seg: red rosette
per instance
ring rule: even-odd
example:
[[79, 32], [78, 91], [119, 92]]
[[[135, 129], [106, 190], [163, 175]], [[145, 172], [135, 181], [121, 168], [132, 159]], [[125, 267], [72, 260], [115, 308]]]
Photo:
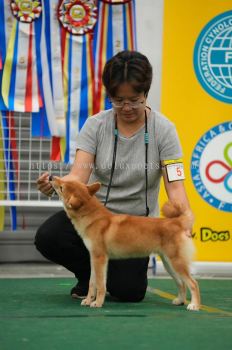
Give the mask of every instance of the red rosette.
[[97, 8], [94, 0], [61, 0], [58, 9], [58, 18], [63, 27], [69, 32], [74, 35], [84, 35], [89, 32], [92, 32], [97, 20]]
[[10, 5], [12, 12], [12, 13], [17, 20], [21, 22], [27, 23], [31, 23], [35, 20], [40, 17], [42, 10], [42, 5], [40, 0], [11, 0]]

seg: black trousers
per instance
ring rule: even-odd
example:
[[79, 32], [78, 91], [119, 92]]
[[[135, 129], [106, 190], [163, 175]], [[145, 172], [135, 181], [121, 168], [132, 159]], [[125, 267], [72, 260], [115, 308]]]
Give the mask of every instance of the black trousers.
[[[47, 259], [63, 266], [74, 273], [79, 282], [86, 283], [88, 282], [90, 275], [90, 260], [89, 253], [80, 237], [76, 232], [71, 222], [63, 210], [48, 218], [39, 228], [35, 237], [35, 243], [36, 247]], [[122, 301], [133, 302], [138, 302], [144, 299], [147, 286], [147, 272], [149, 257], [143, 258], [117, 260], [110, 260], [109, 262], [107, 280], [107, 290], [112, 296], [117, 298]]]

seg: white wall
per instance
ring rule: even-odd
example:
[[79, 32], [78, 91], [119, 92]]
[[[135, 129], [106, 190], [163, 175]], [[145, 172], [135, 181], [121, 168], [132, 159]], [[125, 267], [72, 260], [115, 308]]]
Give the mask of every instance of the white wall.
[[153, 67], [154, 74], [152, 86], [149, 95], [148, 99], [148, 103], [153, 109], [160, 110], [161, 77], [161, 73], [162, 65], [161, 67], [162, 57], [162, 41], [163, 19], [163, 0], [135, 0], [136, 4], [136, 17], [137, 29], [138, 47], [138, 51], [146, 55], [150, 61]]

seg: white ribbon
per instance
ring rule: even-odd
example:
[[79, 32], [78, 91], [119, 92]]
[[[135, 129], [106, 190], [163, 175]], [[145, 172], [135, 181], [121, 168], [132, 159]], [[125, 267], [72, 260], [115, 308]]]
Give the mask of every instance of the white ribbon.
[[[62, 105], [60, 101], [60, 96], [63, 93], [55, 92], [55, 105], [54, 103], [49, 72], [49, 68], [46, 51], [47, 49], [46, 43], [45, 24], [45, 15], [42, 18], [42, 31], [40, 48], [41, 52], [42, 76], [42, 81], [44, 96], [44, 100], [47, 116], [50, 131], [52, 136], [62, 137], [65, 136], [65, 119], [63, 107], [58, 107]], [[53, 57], [53, 63], [60, 57], [61, 53], [61, 48], [60, 43], [56, 41], [57, 45], [55, 54]], [[61, 79], [62, 75], [58, 73], [57, 77], [54, 77], [53, 83], [59, 85], [57, 86], [53, 85], [55, 91], [59, 89], [62, 84], [62, 80], [58, 84], [58, 80]], [[55, 7], [53, 1], [53, 5], [50, 9], [54, 12], [51, 15], [51, 23], [55, 20], [58, 21], [55, 17]], [[55, 35], [55, 25], [52, 25], [53, 30], [51, 35]], [[57, 33], [58, 38], [60, 38], [60, 33]], [[43, 2], [43, 8], [45, 8], [44, 1]]]
[[70, 99], [71, 99], [70, 104], [70, 135], [69, 139], [70, 141], [69, 154], [70, 164], [74, 161], [76, 150], [76, 144], [79, 131], [79, 118], [81, 98], [81, 93], [82, 63], [83, 41], [83, 36], [72, 36], [72, 64], [71, 68], [72, 74], [71, 84]]
[[[30, 33], [30, 29], [31, 25], [25, 23], [19, 22], [18, 42], [17, 63], [15, 86], [14, 105], [14, 110], [20, 112], [25, 112], [25, 99], [26, 95], [27, 75], [28, 59], [29, 49]], [[32, 37], [33, 35], [32, 44], [32, 77], [30, 77], [32, 80], [32, 112], [38, 112], [39, 110], [38, 84], [36, 64], [35, 39], [34, 26], [32, 23]]]

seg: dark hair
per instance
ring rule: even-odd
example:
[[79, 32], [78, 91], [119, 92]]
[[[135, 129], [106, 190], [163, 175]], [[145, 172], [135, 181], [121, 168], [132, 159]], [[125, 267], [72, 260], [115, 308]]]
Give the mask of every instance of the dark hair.
[[129, 51], [125, 50], [120, 52], [107, 61], [104, 68], [102, 78], [103, 83], [106, 89], [107, 94], [112, 97], [116, 96], [118, 87], [123, 83], [127, 82], [131, 84], [133, 88], [136, 92], [140, 93], [144, 92], [145, 96], [147, 96], [151, 85], [152, 79], [152, 67], [147, 57], [144, 55], [136, 51]]

